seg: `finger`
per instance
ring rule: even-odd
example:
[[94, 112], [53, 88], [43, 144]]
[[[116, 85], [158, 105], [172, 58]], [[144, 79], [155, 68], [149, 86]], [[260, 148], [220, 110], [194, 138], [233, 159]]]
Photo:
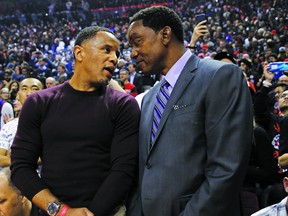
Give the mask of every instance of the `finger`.
[[85, 209], [86, 216], [94, 216], [94, 214], [87, 209], [85, 207], [84, 211]]

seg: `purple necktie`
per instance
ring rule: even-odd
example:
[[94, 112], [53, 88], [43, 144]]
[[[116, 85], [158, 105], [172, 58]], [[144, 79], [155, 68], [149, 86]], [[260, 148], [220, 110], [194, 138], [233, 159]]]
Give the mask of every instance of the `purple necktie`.
[[160, 123], [160, 121], [166, 105], [169, 99], [169, 89], [168, 91], [169, 83], [165, 80], [164, 79], [161, 85], [160, 90], [157, 95], [156, 97], [156, 101], [154, 109], [153, 121], [152, 128], [151, 138], [152, 142], [152, 144], [154, 140]]

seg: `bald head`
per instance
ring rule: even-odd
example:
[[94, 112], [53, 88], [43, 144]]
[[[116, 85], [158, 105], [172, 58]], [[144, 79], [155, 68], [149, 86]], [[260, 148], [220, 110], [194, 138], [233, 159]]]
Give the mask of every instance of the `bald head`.
[[288, 76], [284, 75], [283, 75], [279, 77], [278, 81], [279, 85], [281, 82], [281, 84], [285, 84], [288, 85]]
[[42, 85], [41, 81], [35, 78], [27, 78], [23, 80], [20, 83], [20, 91], [28, 92], [26, 93], [29, 94], [43, 89], [43, 85]]

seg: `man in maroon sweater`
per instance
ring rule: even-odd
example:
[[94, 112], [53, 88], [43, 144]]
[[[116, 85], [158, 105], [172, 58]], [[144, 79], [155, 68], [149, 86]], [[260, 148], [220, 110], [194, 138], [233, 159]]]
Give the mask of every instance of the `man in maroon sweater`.
[[[107, 86], [109, 81], [116, 66], [119, 54], [119, 42], [111, 31], [105, 28], [94, 26], [82, 29], [75, 42], [74, 50], [75, 62], [75, 72], [71, 80], [55, 87], [32, 94], [27, 98], [21, 112], [17, 134], [14, 140], [11, 154], [12, 164], [12, 180], [22, 193], [43, 210], [48, 215], [59, 216], [104, 216], [111, 215], [121, 205], [132, 188], [136, 180], [138, 163], [138, 139], [139, 109], [135, 99], [131, 96], [117, 91]], [[41, 179], [36, 172], [38, 156], [42, 161]]]

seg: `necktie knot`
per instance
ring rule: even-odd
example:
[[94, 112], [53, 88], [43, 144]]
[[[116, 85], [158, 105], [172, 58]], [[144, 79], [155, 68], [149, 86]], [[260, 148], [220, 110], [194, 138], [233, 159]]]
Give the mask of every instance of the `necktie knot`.
[[168, 89], [168, 88], [170, 85], [167, 80], [164, 79], [162, 84], [161, 87], [164, 88]]

